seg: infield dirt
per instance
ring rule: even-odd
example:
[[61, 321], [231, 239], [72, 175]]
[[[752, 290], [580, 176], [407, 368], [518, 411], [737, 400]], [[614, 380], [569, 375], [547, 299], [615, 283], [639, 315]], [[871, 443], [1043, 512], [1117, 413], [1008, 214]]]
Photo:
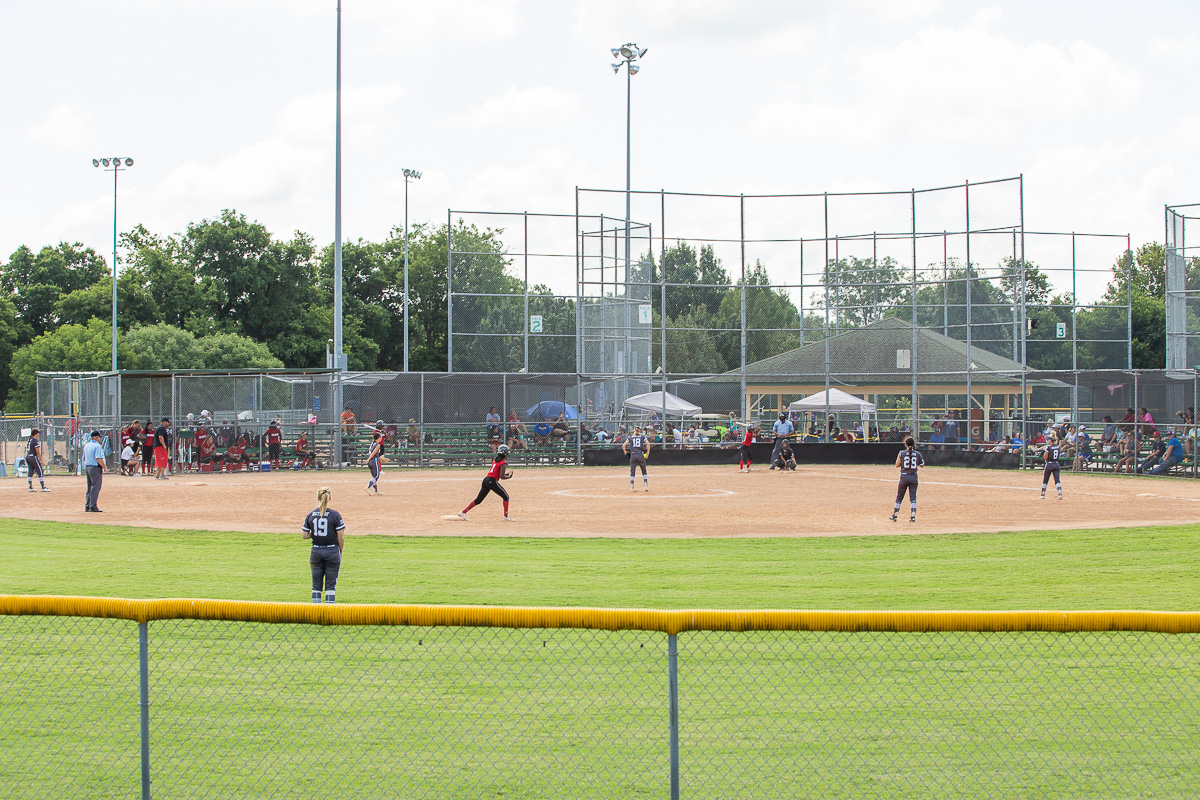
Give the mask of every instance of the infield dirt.
[[778, 473], [763, 467], [746, 474], [725, 466], [654, 467], [651, 461], [650, 492], [630, 490], [626, 469], [592, 467], [516, 468], [514, 478], [503, 483], [511, 495], [513, 523], [501, 520], [501, 501], [493, 494], [470, 513], [470, 521], [443, 518], [461, 510], [476, 494], [485, 471], [432, 469], [384, 472], [378, 497], [365, 494], [366, 470], [174, 475], [170, 481], [106, 474], [98, 514], [84, 513], [84, 479], [75, 477], [48, 477], [49, 493], [28, 493], [24, 479], [0, 480], [1, 515], [19, 518], [183, 529], [297, 533], [304, 514], [316, 505], [316, 488], [329, 485], [333, 492], [332, 506], [345, 516], [348, 533], [433, 536], [592, 537], [743, 537], [881, 535], [1090, 528], [1189, 523], [1200, 517], [1200, 482], [1178, 479], [1064, 473], [1064, 501], [1055, 501], [1053, 484], [1045, 500], [1038, 500], [1041, 473], [927, 467], [921, 474], [918, 522], [910, 525], [906, 500], [898, 524], [888, 520], [896, 490], [896, 469], [882, 466], [803, 468], [794, 473]]

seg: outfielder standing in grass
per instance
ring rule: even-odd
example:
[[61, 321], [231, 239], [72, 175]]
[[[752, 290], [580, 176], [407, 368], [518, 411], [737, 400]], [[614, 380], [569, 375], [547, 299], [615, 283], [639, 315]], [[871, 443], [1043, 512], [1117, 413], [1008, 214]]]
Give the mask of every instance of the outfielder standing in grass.
[[312, 579], [312, 603], [321, 603], [323, 590], [325, 603], [334, 603], [344, 544], [345, 523], [338, 511], [328, 508], [331, 497], [331, 489], [323, 487], [318, 492], [319, 507], [308, 513], [302, 525], [302, 539], [311, 539], [310, 564]]
[[504, 521], [514, 521], [509, 515], [509, 497], [506, 491], [499, 485], [499, 480], [511, 478], [513, 473], [505, 469], [510, 447], [501, 444], [497, 449], [493, 462], [486, 477], [483, 479], [480, 491], [475, 499], [457, 515], [460, 519], [467, 520], [467, 512], [484, 501], [490, 491], [495, 493], [502, 499], [504, 517]]
[[41, 486], [41, 492], [51, 491], [46, 487], [44, 480], [44, 473], [42, 465], [39, 430], [33, 427], [27, 445], [26, 461], [29, 492], [35, 492], [32, 482], [35, 474]]
[[910, 500], [910, 522], [916, 522], [918, 470], [925, 463], [922, 454], [915, 449], [915, 440], [909, 436], [905, 441], [905, 449], [898, 454], [895, 466], [900, 469], [900, 477], [893, 512], [889, 519], [894, 522], [898, 520], [898, 513], [902, 504], [906, 490]]
[[646, 459], [650, 449], [650, 440], [648, 436], [643, 435], [641, 427], [635, 427], [633, 436], [627, 438], [622, 444], [623, 452], [630, 456], [630, 481], [631, 491], [635, 491], [635, 470], [640, 465], [645, 491], [648, 491], [647, 463]]

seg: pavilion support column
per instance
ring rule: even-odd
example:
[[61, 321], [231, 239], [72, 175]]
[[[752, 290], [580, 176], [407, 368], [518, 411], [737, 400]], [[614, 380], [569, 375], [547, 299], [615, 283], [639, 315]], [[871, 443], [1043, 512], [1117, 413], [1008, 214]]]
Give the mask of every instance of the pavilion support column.
[[991, 438], [990, 433], [990, 417], [992, 396], [990, 392], [984, 393], [984, 415], [983, 428], [984, 440], [988, 442]]

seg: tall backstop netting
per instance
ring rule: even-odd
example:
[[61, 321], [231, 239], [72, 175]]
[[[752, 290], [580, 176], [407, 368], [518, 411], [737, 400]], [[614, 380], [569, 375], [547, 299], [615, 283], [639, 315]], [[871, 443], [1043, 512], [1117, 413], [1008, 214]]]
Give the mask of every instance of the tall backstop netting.
[[[1194, 369], [1200, 362], [1200, 204], [1165, 207], [1165, 274], [1167, 369]], [[1191, 229], [1190, 240], [1188, 232], [1189, 225]]]
[[887, 612], [689, 611], [322, 605], [185, 600], [134, 601], [91, 598], [0, 597], [0, 637], [7, 655], [0, 685], [5, 724], [0, 774], [13, 797], [166, 798], [314, 797], [377, 798], [511, 797], [516, 798], [768, 798], [1193, 797], [1200, 782], [1200, 614], [1117, 612]]

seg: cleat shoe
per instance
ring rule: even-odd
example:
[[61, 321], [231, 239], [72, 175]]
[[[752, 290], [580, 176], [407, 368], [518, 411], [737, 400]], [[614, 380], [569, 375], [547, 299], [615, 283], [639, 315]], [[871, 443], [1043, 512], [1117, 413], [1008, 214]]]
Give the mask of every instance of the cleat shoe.
[[915, 523], [916, 521], [916, 519], [915, 515], [910, 517], [910, 523]]
[[898, 516], [895, 514], [889, 516], [889, 519], [894, 522], [898, 521]]
[[371, 487], [369, 486], [364, 489], [368, 497], [372, 495]]
[[1057, 500], [1061, 501], [1063, 498], [1064, 497], [1060, 494], [1057, 496]]
[[32, 486], [29, 486], [28, 491], [28, 492], [32, 493], [36, 491], [35, 490]]
[[51, 491], [50, 488], [44, 486], [41, 488], [41, 492], [49, 492]]
[[504, 516], [503, 519], [504, 521], [511, 522], [515, 521], [514, 517], [508, 516]]
[[458, 518], [463, 520], [467, 520], [469, 519], [466, 513], [460, 511], [457, 515]]

